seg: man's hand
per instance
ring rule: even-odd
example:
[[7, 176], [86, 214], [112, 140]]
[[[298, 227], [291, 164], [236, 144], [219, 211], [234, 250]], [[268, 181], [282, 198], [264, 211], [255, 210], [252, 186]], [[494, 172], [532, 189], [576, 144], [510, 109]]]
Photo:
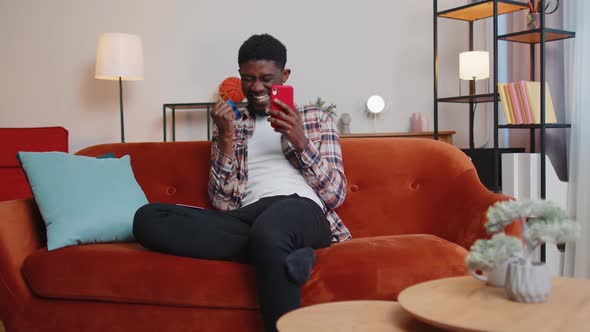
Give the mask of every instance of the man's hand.
[[304, 151], [309, 141], [304, 132], [301, 114], [294, 110], [284, 103], [277, 99], [275, 99], [275, 104], [282, 110], [269, 110], [270, 115], [268, 119], [275, 131], [285, 135], [288, 141], [295, 147], [296, 151], [300, 153]]
[[221, 100], [215, 104], [210, 114], [211, 117], [216, 125], [218, 129], [218, 146], [221, 151], [227, 154], [232, 154], [232, 145], [233, 141], [234, 127], [233, 122], [235, 118], [235, 114], [231, 106], [222, 100]]

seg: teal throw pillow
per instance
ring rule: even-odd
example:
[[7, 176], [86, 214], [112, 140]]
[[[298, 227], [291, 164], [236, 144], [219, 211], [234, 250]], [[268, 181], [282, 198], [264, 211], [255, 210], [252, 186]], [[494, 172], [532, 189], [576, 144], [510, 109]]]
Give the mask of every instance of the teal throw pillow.
[[29, 181], [34, 197], [46, 225], [48, 251], [78, 244], [126, 241], [133, 240], [132, 230], [133, 218], [137, 209], [147, 203], [146, 197], [134, 176], [128, 155], [121, 158], [105, 158], [101, 159], [74, 155], [61, 152], [19, 152], [18, 157]]

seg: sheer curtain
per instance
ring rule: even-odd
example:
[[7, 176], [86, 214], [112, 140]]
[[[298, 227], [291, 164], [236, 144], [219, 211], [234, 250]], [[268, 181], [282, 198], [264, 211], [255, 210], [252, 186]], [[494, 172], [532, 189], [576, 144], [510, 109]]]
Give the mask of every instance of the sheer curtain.
[[567, 244], [566, 249], [564, 267], [564, 275], [569, 276], [590, 278], [590, 64], [587, 60], [590, 56], [590, 0], [570, 0], [561, 2], [563, 6], [565, 29], [577, 32], [573, 43], [569, 43], [565, 53], [566, 76], [565, 85], [567, 95], [566, 102], [569, 117], [568, 122], [572, 124], [569, 147], [570, 183], [568, 195], [569, 212], [581, 226], [582, 231], [579, 239], [575, 243]]

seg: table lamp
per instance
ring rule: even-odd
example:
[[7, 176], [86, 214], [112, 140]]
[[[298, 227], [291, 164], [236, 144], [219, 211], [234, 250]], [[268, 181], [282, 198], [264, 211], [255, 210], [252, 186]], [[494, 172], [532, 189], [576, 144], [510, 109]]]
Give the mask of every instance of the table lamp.
[[[469, 95], [472, 96], [476, 94], [476, 88], [475, 81], [477, 80], [489, 78], [489, 53], [486, 51], [469, 51], [460, 53], [459, 58], [459, 76], [461, 80], [469, 80], [470, 84]], [[470, 130], [469, 139], [470, 150], [475, 148], [474, 137], [474, 125], [475, 111], [477, 104], [474, 100], [470, 100], [469, 104], [470, 110], [469, 126]], [[459, 79], [459, 95], [461, 95], [461, 82]]]
[[[474, 84], [476, 80], [486, 79], [489, 78], [489, 52], [485, 51], [469, 51], [460, 53], [459, 58], [459, 73], [460, 79], [465, 80], [471, 80]], [[475, 93], [475, 87], [473, 87], [473, 91], [470, 91], [470, 95]]]
[[143, 50], [140, 36], [124, 33], [104, 33], [99, 36], [96, 58], [95, 79], [115, 80], [119, 81], [121, 136], [121, 142], [125, 143], [124, 132], [123, 99], [122, 80], [143, 80], [144, 72]]

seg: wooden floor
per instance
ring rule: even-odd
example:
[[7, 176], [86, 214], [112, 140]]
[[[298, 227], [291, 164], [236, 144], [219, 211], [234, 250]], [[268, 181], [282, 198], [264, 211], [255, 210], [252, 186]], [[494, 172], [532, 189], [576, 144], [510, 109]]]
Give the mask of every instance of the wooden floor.
[[0, 332], [5, 332], [4, 326], [3, 325], [1, 321], [0, 322]]

